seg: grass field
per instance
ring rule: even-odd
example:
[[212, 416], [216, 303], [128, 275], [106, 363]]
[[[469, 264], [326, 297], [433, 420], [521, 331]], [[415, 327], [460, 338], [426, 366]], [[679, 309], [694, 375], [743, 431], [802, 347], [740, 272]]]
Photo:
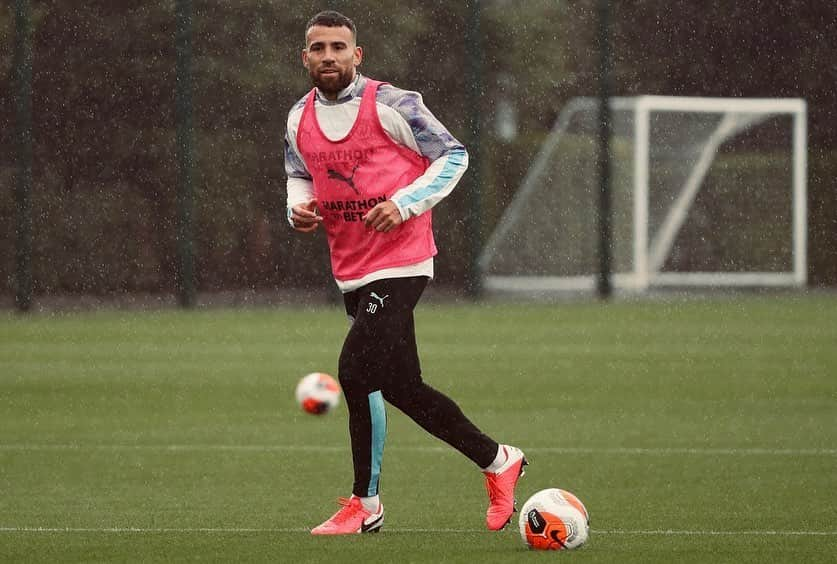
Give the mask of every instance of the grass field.
[[23, 317], [0, 313], [0, 561], [75, 562], [79, 561], [452, 562], [700, 562], [837, 562], [837, 297], [781, 297], [612, 303], [447, 305], [426, 303], [416, 313], [425, 380], [456, 399], [468, 415], [492, 437], [523, 447], [532, 465], [518, 487], [520, 501], [543, 487], [563, 487], [579, 495], [591, 513], [592, 538], [582, 550], [565, 554], [529, 552], [513, 527], [497, 534], [482, 530], [486, 501], [480, 474], [466, 459], [428, 435], [391, 407], [381, 489], [388, 516], [382, 534], [343, 538], [314, 538], [306, 531], [336, 510], [335, 498], [350, 493], [351, 473], [345, 406], [325, 417], [306, 416], [293, 402], [296, 379], [311, 371], [335, 372], [337, 354], [347, 325], [337, 308], [85, 313]]

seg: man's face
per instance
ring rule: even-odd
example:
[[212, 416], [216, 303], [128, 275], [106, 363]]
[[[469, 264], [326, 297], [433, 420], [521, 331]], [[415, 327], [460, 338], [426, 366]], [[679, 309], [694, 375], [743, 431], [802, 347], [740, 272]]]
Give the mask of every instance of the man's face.
[[349, 85], [355, 76], [355, 67], [360, 64], [362, 56], [362, 49], [355, 45], [350, 28], [344, 27], [312, 26], [306, 33], [306, 49], [302, 52], [303, 64], [308, 70], [314, 85], [319, 88], [328, 99], [335, 100], [338, 93]]

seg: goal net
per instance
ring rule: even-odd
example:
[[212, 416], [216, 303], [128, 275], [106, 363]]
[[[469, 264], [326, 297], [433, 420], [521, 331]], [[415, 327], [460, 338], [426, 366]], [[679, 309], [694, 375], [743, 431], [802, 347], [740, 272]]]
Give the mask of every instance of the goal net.
[[[730, 286], [803, 286], [806, 282], [806, 106], [803, 100], [642, 96], [611, 99], [612, 133], [610, 143], [611, 167], [612, 283], [615, 289], [642, 290], [660, 286], [707, 287]], [[478, 259], [484, 289], [541, 292], [594, 289], [598, 266], [598, 175], [597, 166], [598, 101], [593, 98], [575, 98], [566, 106]]]

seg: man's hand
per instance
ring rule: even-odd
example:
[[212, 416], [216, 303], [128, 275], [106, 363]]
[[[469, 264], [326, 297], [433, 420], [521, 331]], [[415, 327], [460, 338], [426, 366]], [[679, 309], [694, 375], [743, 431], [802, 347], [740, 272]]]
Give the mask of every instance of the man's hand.
[[390, 200], [386, 200], [376, 205], [365, 216], [364, 220], [366, 226], [380, 232], [388, 232], [403, 222], [402, 217], [395, 203]]
[[298, 205], [291, 208], [292, 213], [290, 218], [293, 226], [296, 231], [308, 233], [316, 230], [323, 219], [318, 213], [317, 208], [317, 199], [313, 199]]

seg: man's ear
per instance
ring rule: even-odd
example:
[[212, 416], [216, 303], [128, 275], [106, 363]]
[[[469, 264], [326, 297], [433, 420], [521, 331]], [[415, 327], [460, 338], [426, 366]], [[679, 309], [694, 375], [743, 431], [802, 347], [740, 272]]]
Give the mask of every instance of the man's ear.
[[362, 47], [358, 46], [355, 47], [354, 58], [354, 64], [355, 66], [359, 66], [361, 64], [362, 60], [363, 53], [362, 52]]
[[302, 50], [302, 58], [303, 66], [308, 69], [308, 58], [307, 49]]

